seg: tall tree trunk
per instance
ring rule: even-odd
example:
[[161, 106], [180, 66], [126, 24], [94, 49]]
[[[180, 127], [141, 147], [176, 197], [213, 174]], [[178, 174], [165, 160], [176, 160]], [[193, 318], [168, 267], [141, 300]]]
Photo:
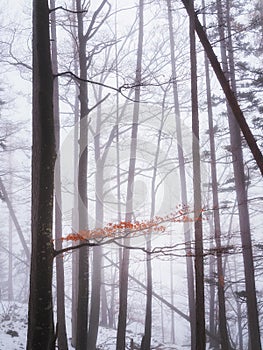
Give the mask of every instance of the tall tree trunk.
[[[78, 201], [78, 167], [79, 149], [78, 145], [79, 131], [79, 119], [80, 113], [78, 93], [79, 95], [79, 89], [77, 85], [75, 87], [74, 112], [74, 138], [73, 142], [74, 172], [74, 200], [72, 216], [72, 226], [75, 231], [79, 233]], [[72, 347], [76, 348], [77, 328], [77, 315], [78, 293], [78, 284], [79, 268], [78, 264], [79, 260], [79, 250], [75, 250], [72, 254], [72, 292], [71, 315], [71, 326], [72, 334], [71, 343]], [[73, 40], [73, 47], [74, 57], [77, 57], [77, 50], [75, 40], [77, 37], [77, 19], [75, 16], [72, 24]], [[78, 62], [75, 58], [74, 63], [74, 72], [77, 77], [79, 75], [78, 66]], [[75, 11], [76, 7], [75, 0], [72, 0], [72, 7]], [[79, 244], [76, 242], [72, 244]]]
[[[224, 280], [222, 260], [221, 247], [221, 234], [220, 215], [219, 210], [218, 187], [216, 160], [215, 142], [214, 135], [213, 114], [212, 110], [211, 91], [210, 77], [208, 60], [206, 54], [205, 55], [204, 59], [205, 61], [206, 82], [207, 96], [208, 116], [209, 126], [210, 150], [211, 162], [212, 191], [213, 193], [214, 225], [216, 246], [217, 252], [217, 278], [218, 296], [219, 318], [219, 327], [222, 350], [226, 350], [230, 349], [230, 345], [228, 337], [227, 326], [226, 312], [225, 303]], [[205, 14], [203, 15], [204, 28], [206, 26]], [[203, 1], [203, 8], [205, 5], [204, 0]]]
[[[179, 101], [177, 81], [176, 62], [175, 55], [175, 46], [173, 30], [173, 21], [171, 0], [167, 0], [168, 19], [169, 29], [170, 48], [171, 62], [172, 73], [173, 89], [173, 95], [175, 115], [176, 127], [177, 149], [178, 153], [179, 169], [180, 173], [181, 195], [182, 204], [187, 205], [188, 203], [187, 195], [186, 178], [185, 163], [182, 140], [181, 121], [180, 114]], [[194, 285], [194, 280], [193, 263], [191, 255], [192, 248], [190, 243], [192, 238], [190, 225], [188, 222], [184, 222], [184, 230], [186, 257], [187, 276], [188, 298], [188, 305], [190, 318], [191, 338], [191, 350], [195, 350], [195, 308]]]
[[[245, 178], [243, 156], [240, 130], [231, 110], [228, 104], [227, 108], [230, 133], [230, 137], [234, 174], [234, 178], [237, 196], [240, 232], [243, 251], [243, 256], [245, 276], [245, 280], [247, 299], [247, 303], [248, 323], [250, 343], [252, 349], [261, 349], [261, 343], [260, 336], [255, 283], [253, 257], [249, 216], [247, 200], [247, 195], [245, 183]], [[223, 70], [228, 80], [230, 78], [233, 92], [236, 94], [236, 87], [234, 67], [233, 49], [232, 44], [232, 38], [228, 38], [229, 49], [228, 53], [229, 61], [229, 65], [227, 59], [227, 52], [224, 28], [223, 24], [224, 22], [222, 3], [221, 0], [217, 0], [218, 26], [220, 41], [221, 53]], [[229, 6], [227, 6], [227, 11], [228, 15], [226, 17], [228, 29], [228, 35], [231, 34], [230, 20], [229, 15]], [[225, 5], [229, 4], [227, 0]]]
[[[170, 262], [170, 288], [171, 300], [171, 304], [174, 305], [174, 276], [173, 266], [173, 260], [171, 257]], [[174, 312], [175, 311], [171, 310], [171, 337], [170, 335], [171, 343], [174, 344], [175, 344], [175, 327]], [[172, 238], [170, 244], [172, 247]]]
[[[76, 232], [79, 232], [78, 204], [78, 186], [75, 185], [78, 183], [78, 158], [79, 152], [78, 143], [79, 131], [78, 124], [80, 112], [79, 109], [78, 88], [76, 88], [76, 91], [74, 107], [74, 142], [73, 140], [74, 155], [74, 203], [72, 215], [72, 226]], [[79, 260], [79, 250], [75, 250], [72, 254], [72, 293], [71, 314], [72, 322], [71, 326], [72, 332], [72, 336], [71, 343], [72, 347], [76, 347], [77, 320], [77, 312], [78, 296], [79, 264], [78, 266]], [[75, 73], [77, 76], [77, 70], [75, 65]], [[79, 244], [76, 242], [72, 244]]]
[[[8, 229], [9, 233], [8, 238], [8, 248], [9, 252], [8, 263], [8, 300], [9, 302], [13, 301], [14, 297], [13, 282], [13, 224], [11, 215], [9, 213], [8, 225]], [[13, 179], [12, 169], [11, 171], [12, 160], [11, 153], [9, 153], [9, 170], [10, 174], [9, 179], [9, 185], [10, 201], [12, 202]]]
[[205, 325], [204, 285], [204, 272], [203, 249], [202, 215], [201, 212], [202, 208], [201, 187], [200, 153], [199, 134], [198, 100], [197, 89], [197, 71], [196, 52], [194, 15], [195, 17], [194, 6], [194, 2], [190, 0], [189, 5], [190, 35], [190, 49], [191, 71], [191, 88], [192, 110], [192, 142], [193, 164], [193, 178], [194, 200], [194, 214], [195, 220], [194, 224], [195, 234], [195, 258], [196, 290], [196, 350], [205, 350], [206, 346]]
[[[147, 287], [146, 294], [146, 306], [145, 323], [144, 334], [141, 345], [141, 350], [150, 350], [151, 346], [152, 324], [152, 308], [153, 288], [152, 275], [151, 254], [147, 253], [146, 258]], [[162, 110], [162, 115], [159, 132], [158, 133], [157, 145], [154, 159], [152, 180], [151, 185], [151, 207], [150, 220], [154, 217], [155, 213], [156, 201], [156, 181], [157, 169], [160, 151], [161, 135], [163, 127], [164, 121], [164, 114]], [[146, 234], [146, 249], [150, 253], [152, 244], [151, 243], [151, 239], [152, 231]], [[172, 314], [173, 316], [173, 309]]]
[[17, 219], [14, 209], [10, 200], [7, 192], [1, 177], [0, 178], [0, 190], [4, 198], [4, 200], [6, 203], [11, 217], [14, 224], [24, 251], [27, 259], [29, 263], [30, 257], [30, 252], [28, 247], [24, 236], [20, 225]]
[[[204, 48], [211, 64], [220, 84], [228, 102], [232, 110], [234, 116], [246, 140], [249, 147], [260, 170], [263, 176], [263, 156], [250, 129], [248, 125], [241, 109], [240, 108], [235, 95], [233, 91], [230, 86], [229, 82], [224, 73], [210, 43], [202, 26], [195, 12], [193, 16], [194, 20], [195, 29]], [[189, 0], [182, 0], [183, 3], [189, 15], [190, 13]]]
[[28, 321], [27, 350], [51, 350], [55, 349], [55, 344], [53, 314], [52, 287], [53, 260], [54, 252], [52, 240], [53, 205], [54, 171], [54, 167], [56, 155], [53, 110], [53, 78], [51, 64], [50, 48], [49, 25], [49, 9], [47, 0], [33, 0], [33, 127], [32, 172], [32, 248], [30, 282], [30, 291]]
[[[64, 270], [63, 255], [56, 256], [56, 273], [57, 305], [57, 326], [58, 350], [67, 350], [68, 348], [65, 315], [65, 297], [64, 274]], [[62, 221], [61, 204], [61, 178], [60, 159], [58, 158], [56, 163], [57, 171], [57, 177], [58, 185], [56, 189], [55, 202], [55, 246], [56, 250], [62, 249]], [[56, 153], [59, 154], [60, 142], [60, 127], [59, 104], [59, 91], [58, 78], [55, 78], [53, 88], [54, 121], [56, 144]], [[58, 74], [57, 47], [56, 20], [56, 13], [54, 10], [51, 14], [51, 29], [52, 43], [51, 47], [52, 61], [53, 74]], [[53, 10], [56, 6], [55, 0], [50, 0], [50, 6]]]
[[[96, 350], [96, 344], [99, 324], [100, 306], [101, 287], [102, 249], [101, 245], [93, 248], [93, 261], [92, 268], [93, 266], [92, 279], [92, 286], [90, 304], [90, 318], [89, 322], [88, 345], [88, 350]], [[94, 140], [95, 157], [96, 167], [95, 186], [96, 208], [96, 228], [103, 228], [103, 218], [104, 214], [103, 201], [103, 165], [101, 160], [100, 143], [101, 121], [101, 105], [99, 105], [97, 111], [97, 122], [95, 135]], [[99, 97], [99, 102], [101, 99], [101, 90], [100, 88]]]
[[[125, 221], [128, 222], [132, 220], [133, 206], [133, 188], [135, 173], [136, 150], [137, 146], [138, 121], [139, 117], [140, 88], [141, 78], [142, 59], [143, 39], [143, 22], [144, 0], [139, 0], [139, 33], [137, 53], [137, 59], [135, 83], [136, 86], [135, 91], [135, 100], [133, 114], [133, 119], [131, 140], [130, 157], [127, 189], [126, 210]], [[120, 279], [120, 302], [118, 322], [116, 350], [121, 350], [125, 349], [125, 338], [127, 319], [127, 307], [128, 285], [129, 256], [129, 249], [124, 247], [121, 264]], [[129, 246], [129, 240], [127, 238], [124, 245]]]
[[[83, 33], [83, 16], [81, 0], [76, 0], [76, 5], [78, 24], [79, 64], [79, 68], [80, 78], [83, 80], [79, 82], [80, 119], [79, 142], [79, 161], [78, 184], [78, 198], [79, 230], [86, 230], [88, 227], [88, 217], [87, 180], [88, 152], [87, 148], [88, 126], [87, 117], [89, 112], [88, 105], [88, 92], [87, 83], [83, 81], [87, 79], [86, 39]], [[79, 263], [78, 286], [77, 326], [76, 350], [87, 350], [88, 306], [89, 276], [89, 252], [88, 247], [81, 247], [79, 251]]]

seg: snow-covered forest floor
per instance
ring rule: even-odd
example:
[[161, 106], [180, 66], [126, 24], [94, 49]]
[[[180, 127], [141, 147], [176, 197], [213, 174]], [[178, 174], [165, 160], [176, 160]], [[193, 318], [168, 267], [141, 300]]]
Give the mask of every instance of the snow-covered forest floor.
[[[9, 303], [4, 301], [0, 303], [0, 350], [18, 350], [26, 348], [27, 322], [27, 304], [23, 304], [15, 302]], [[100, 327], [99, 331], [98, 343], [97, 350], [115, 350], [116, 346], [116, 330]], [[134, 350], [138, 349], [141, 341], [142, 334], [136, 332], [136, 325], [132, 324], [127, 331], [128, 335], [128, 341], [133, 339], [134, 345]], [[158, 339], [159, 335], [153, 335], [152, 344], [152, 349], [165, 350], [179, 350], [180, 348], [170, 344], [164, 344]], [[69, 349], [75, 349], [70, 344], [70, 337], [69, 340]], [[68, 327], [68, 331], [70, 331], [70, 321]], [[187, 347], [183, 348], [187, 350]]]

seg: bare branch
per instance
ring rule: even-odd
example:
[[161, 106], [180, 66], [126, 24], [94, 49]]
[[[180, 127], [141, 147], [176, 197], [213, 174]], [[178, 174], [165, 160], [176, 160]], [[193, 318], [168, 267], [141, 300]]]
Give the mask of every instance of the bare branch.
[[60, 10], [60, 9], [67, 12], [75, 14], [80, 13], [85, 13], [89, 12], [87, 10], [77, 11], [68, 9], [62, 6], [60, 6], [49, 10], [49, 13], [51, 13], [55, 11]]
[[110, 95], [110, 94], [109, 92], [106, 96], [99, 101], [92, 107], [89, 109], [89, 113], [90, 112], [92, 111], [105, 101]]

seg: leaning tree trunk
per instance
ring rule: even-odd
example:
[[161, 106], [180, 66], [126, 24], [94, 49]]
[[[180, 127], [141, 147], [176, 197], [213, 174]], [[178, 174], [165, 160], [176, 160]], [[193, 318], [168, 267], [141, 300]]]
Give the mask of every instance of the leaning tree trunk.
[[53, 78], [51, 65], [49, 27], [49, 9], [47, 0], [33, 0], [33, 138], [32, 161], [32, 248], [30, 282], [30, 291], [28, 321], [27, 350], [46, 350], [55, 349], [55, 342], [53, 318], [52, 285], [53, 261], [54, 252], [52, 240], [53, 205], [54, 167], [56, 155], [55, 148], [55, 140], [53, 110]]
[[[230, 86], [229, 82], [224, 73], [210, 43], [204, 30], [202, 25], [199, 20], [196, 13], [193, 14], [194, 20], [195, 29], [204, 48], [211, 64], [228, 102], [233, 113], [233, 115], [239, 126], [246, 140], [249, 147], [260, 170], [263, 176], [263, 156], [251, 131], [247, 123], [243, 113], [238, 103], [235, 95], [233, 91]], [[183, 3], [189, 15], [189, 0], [182, 0]]]
[[[128, 222], [132, 220], [133, 206], [132, 202], [133, 200], [133, 186], [135, 174], [135, 165], [136, 157], [137, 139], [138, 127], [139, 111], [140, 93], [141, 73], [143, 41], [143, 14], [144, 0], [140, 0], [139, 5], [139, 33], [137, 55], [137, 61], [135, 83], [136, 86], [135, 91], [135, 100], [133, 114], [132, 134], [130, 154], [128, 177], [125, 221]], [[120, 285], [120, 297], [119, 304], [120, 302], [118, 322], [116, 350], [121, 350], [125, 349], [125, 339], [127, 320], [127, 308], [128, 286], [129, 255], [129, 248], [124, 248], [121, 264], [120, 279], [119, 281]], [[125, 246], [129, 245], [128, 239], [125, 239]]]

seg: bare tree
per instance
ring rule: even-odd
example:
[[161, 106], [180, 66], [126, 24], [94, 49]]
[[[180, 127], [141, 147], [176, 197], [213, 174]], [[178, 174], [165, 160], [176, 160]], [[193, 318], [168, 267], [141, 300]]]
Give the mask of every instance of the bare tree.
[[49, 23], [49, 9], [47, 0], [33, 0], [33, 133], [32, 178], [32, 248], [30, 282], [30, 291], [28, 321], [27, 350], [44, 349], [42, 350], [55, 349], [55, 340], [53, 318], [52, 283], [54, 249], [52, 241], [53, 206], [54, 166], [56, 157], [55, 148], [55, 139], [53, 109], [53, 80], [50, 50]]
[[[58, 350], [67, 350], [68, 346], [65, 317], [65, 296], [64, 273], [64, 269], [63, 256], [61, 255], [56, 258], [56, 277], [57, 299], [57, 326]], [[57, 162], [57, 181], [58, 185], [56, 189], [55, 202], [55, 248], [58, 250], [62, 249], [62, 228], [61, 197], [61, 177], [60, 160], [58, 157]], [[58, 78], [55, 78], [53, 88], [53, 99], [54, 115], [55, 127], [56, 149], [56, 153], [59, 154], [60, 140], [60, 126], [59, 103], [59, 87]], [[51, 29], [52, 43], [51, 47], [52, 61], [53, 75], [58, 73], [57, 44], [56, 19], [56, 11], [52, 11], [50, 16], [51, 20]], [[55, 0], [50, 0], [50, 4], [51, 10], [56, 8], [56, 4]]]
[[[133, 117], [131, 141], [130, 152], [130, 158], [128, 176], [125, 222], [131, 222], [133, 211], [133, 188], [135, 172], [136, 153], [137, 143], [138, 124], [139, 114], [140, 91], [141, 77], [142, 61], [143, 39], [143, 22], [144, 0], [140, 0], [139, 5], [139, 32], [137, 52], [137, 59], [135, 83], [136, 86], [135, 91], [135, 100], [133, 112]], [[127, 319], [127, 307], [128, 285], [129, 256], [130, 252], [128, 248], [124, 248], [121, 262], [120, 281], [120, 298], [117, 337], [116, 350], [123, 350], [125, 347], [125, 338]], [[124, 245], [130, 245], [127, 238]]]
[[[245, 279], [247, 298], [247, 307], [250, 344], [253, 349], [261, 349], [257, 303], [254, 272], [254, 268], [251, 235], [247, 197], [245, 182], [244, 164], [240, 131], [237, 122], [234, 117], [233, 112], [228, 103], [227, 107], [229, 127], [230, 129], [230, 137], [232, 157], [233, 162], [234, 178], [237, 196], [239, 217], [239, 222], [241, 238], [243, 249], [243, 255], [245, 274]], [[227, 79], [230, 79], [232, 89], [236, 94], [236, 84], [234, 68], [234, 60], [231, 34], [228, 40], [228, 54], [229, 60], [227, 57], [227, 50], [223, 23], [224, 21], [222, 4], [221, 0], [217, 0], [218, 27], [220, 40], [220, 44], [222, 63], [223, 69]], [[226, 20], [229, 28], [228, 34], [230, 34], [230, 21], [228, 13]], [[229, 12], [229, 7], [227, 7], [227, 12]]]

